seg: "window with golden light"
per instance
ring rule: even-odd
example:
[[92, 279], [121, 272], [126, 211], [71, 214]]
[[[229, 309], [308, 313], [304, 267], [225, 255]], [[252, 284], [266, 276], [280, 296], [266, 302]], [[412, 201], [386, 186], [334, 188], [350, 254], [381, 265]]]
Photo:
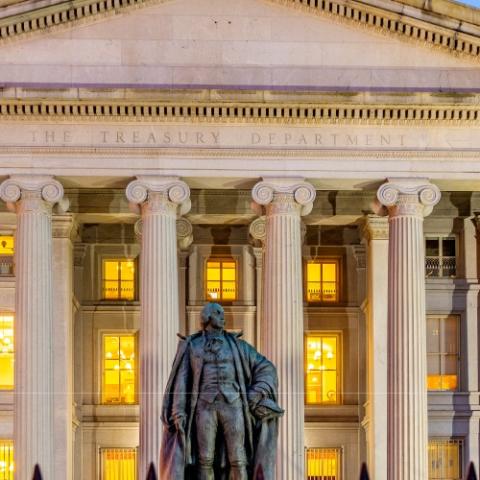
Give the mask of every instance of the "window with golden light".
[[313, 405], [338, 404], [340, 400], [339, 390], [340, 384], [340, 334], [322, 333], [309, 333], [305, 338], [305, 400], [306, 404]]
[[137, 468], [137, 450], [134, 448], [104, 448], [100, 450], [101, 460], [102, 480], [136, 480], [137, 476], [136, 472]]
[[318, 259], [314, 260], [310, 260], [306, 262], [306, 300], [309, 302], [322, 302], [331, 303], [339, 301], [339, 261], [335, 259]]
[[430, 439], [428, 447], [429, 475], [429, 480], [460, 480], [463, 478], [462, 471], [462, 451], [463, 443], [461, 439]]
[[103, 298], [107, 300], [134, 300], [136, 296], [135, 287], [135, 277], [136, 263], [134, 259], [108, 259], [103, 261]]
[[10, 390], [14, 388], [14, 316], [11, 314], [0, 314], [0, 390]]
[[136, 345], [136, 336], [133, 334], [105, 334], [103, 337], [103, 376], [102, 403], [107, 404], [132, 404], [137, 403], [136, 388], [137, 381], [136, 366], [137, 362]]
[[14, 448], [12, 440], [8, 440], [0, 439], [0, 480], [14, 480]]
[[454, 391], [458, 389], [459, 385], [459, 332], [460, 318], [454, 315], [446, 316], [429, 316], [427, 318], [427, 357], [428, 363], [427, 380], [428, 390], [435, 391]]
[[211, 258], [206, 261], [206, 298], [210, 301], [233, 301], [237, 299], [237, 264], [235, 260], [231, 258], [227, 259]]
[[307, 480], [341, 480], [341, 448], [308, 448], [306, 451]]
[[14, 274], [14, 237], [10, 236], [0, 235], [0, 276], [6, 276]]

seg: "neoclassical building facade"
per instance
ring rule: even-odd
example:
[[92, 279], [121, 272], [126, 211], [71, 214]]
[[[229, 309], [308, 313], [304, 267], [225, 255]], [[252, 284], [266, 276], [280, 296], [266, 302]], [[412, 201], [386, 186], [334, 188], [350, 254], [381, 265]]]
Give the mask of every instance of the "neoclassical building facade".
[[224, 305], [228, 329], [238, 332], [278, 365], [280, 402], [286, 413], [281, 422], [276, 478], [280, 480], [356, 480], [364, 461], [373, 480], [461, 480], [470, 461], [480, 464], [479, 341], [480, 84], [480, 16], [477, 10], [446, 0], [427, 5], [413, 0], [240, 0], [231, 4], [217, 0], [71, 0], [67, 2], [3, 0], [0, 9], [0, 480], [28, 480], [38, 462], [46, 480], [144, 479], [151, 461], [159, 469], [161, 399], [179, 337], [198, 330], [201, 307], [211, 299]]

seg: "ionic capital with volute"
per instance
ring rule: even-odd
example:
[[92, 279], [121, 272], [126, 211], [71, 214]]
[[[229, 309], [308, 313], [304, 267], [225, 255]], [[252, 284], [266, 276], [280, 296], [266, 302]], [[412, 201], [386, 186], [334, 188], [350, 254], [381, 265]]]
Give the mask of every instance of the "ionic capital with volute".
[[[313, 207], [313, 202], [316, 196], [316, 192], [314, 187], [302, 178], [265, 178], [254, 186], [252, 193], [253, 200], [259, 206], [264, 206], [266, 211], [267, 215], [278, 214], [283, 214], [306, 215], [310, 213]], [[261, 214], [258, 208], [257, 213]]]
[[142, 213], [142, 215], [147, 215], [151, 213], [162, 213], [173, 216], [183, 215], [189, 211], [191, 206], [190, 199], [190, 190], [187, 184], [177, 177], [157, 176], [141, 176], [129, 183], [126, 189], [126, 195], [132, 209], [136, 213]]
[[63, 212], [68, 209], [68, 200], [64, 198], [64, 190], [62, 184], [52, 176], [46, 175], [13, 175], [0, 184], [0, 198], [7, 203], [9, 210], [19, 213], [26, 212], [43, 212], [50, 215], [54, 205], [58, 203], [59, 211]]
[[179, 218], [176, 222], [177, 243], [179, 250], [184, 251], [188, 249], [193, 242], [193, 227], [190, 221], [185, 218]]
[[251, 237], [253, 246], [263, 246], [265, 242], [266, 236], [266, 221], [265, 216], [261, 216], [252, 221], [249, 226], [249, 234]]
[[377, 214], [387, 214], [391, 217], [404, 216], [426, 217], [431, 213], [434, 206], [439, 202], [441, 195], [439, 188], [435, 185], [431, 183], [425, 178], [388, 178], [386, 183], [380, 186], [377, 192], [378, 208]]

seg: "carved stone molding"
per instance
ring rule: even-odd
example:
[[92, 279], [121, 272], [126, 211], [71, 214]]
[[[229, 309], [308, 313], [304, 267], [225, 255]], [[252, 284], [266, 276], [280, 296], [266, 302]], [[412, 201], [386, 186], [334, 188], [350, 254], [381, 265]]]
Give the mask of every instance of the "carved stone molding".
[[362, 222], [362, 234], [367, 241], [376, 240], [388, 240], [389, 232], [389, 227], [387, 218], [383, 216], [373, 215], [367, 215]]
[[76, 267], [83, 267], [83, 263], [85, 258], [88, 247], [88, 245], [83, 243], [76, 243], [75, 242], [73, 251], [74, 265]]
[[126, 189], [126, 195], [134, 212], [139, 214], [142, 210], [143, 215], [158, 212], [174, 215], [182, 215], [188, 212], [191, 206], [190, 199], [190, 190], [187, 184], [177, 177], [157, 176], [141, 176], [129, 183]]
[[177, 243], [180, 250], [187, 250], [193, 242], [193, 227], [190, 221], [184, 218], [180, 218], [176, 220]]
[[366, 254], [365, 247], [362, 245], [354, 245], [353, 248], [353, 255], [356, 262], [356, 268], [359, 269], [365, 269], [366, 267]]
[[0, 184], [0, 198], [7, 203], [7, 207], [12, 211], [16, 212], [23, 211], [43, 211], [50, 214], [53, 206], [60, 203], [60, 206], [68, 206], [62, 203], [64, 192], [63, 187], [61, 183], [55, 180], [53, 176], [41, 175], [14, 175], [4, 181]]
[[254, 186], [252, 193], [252, 197], [255, 203], [259, 206], [265, 206], [269, 213], [284, 214], [295, 214], [306, 215], [311, 212], [316, 194], [314, 187], [302, 178], [283, 178], [265, 178]]
[[[311, 14], [325, 16], [334, 20], [368, 29], [378, 33], [409, 41], [442, 51], [449, 52], [455, 55], [477, 60], [480, 52], [480, 41], [478, 37], [478, 26], [444, 16], [444, 21], [439, 21], [443, 15], [428, 14], [424, 9], [410, 7], [408, 15], [402, 10], [396, 11], [387, 3], [377, 2], [373, 5], [353, 0], [326, 0], [320, 2], [316, 0], [270, 0], [274, 3], [301, 10]], [[48, 29], [61, 29], [76, 24], [83, 23], [125, 12], [139, 7], [163, 3], [164, 0], [73, 0], [39, 8], [0, 19], [0, 42], [21, 36], [31, 36]]]
[[[377, 192], [377, 198], [379, 205], [385, 207], [390, 217], [399, 216], [418, 216], [422, 217], [427, 216], [432, 212], [434, 206], [440, 201], [441, 195], [439, 188], [424, 178], [389, 178], [387, 182], [380, 186]], [[377, 213], [382, 214], [386, 214], [385, 210], [379, 208]]]
[[73, 214], [66, 214], [62, 215], [52, 215], [52, 234], [53, 238], [65, 238], [69, 239], [73, 241], [77, 238], [78, 234], [78, 225], [75, 221]]

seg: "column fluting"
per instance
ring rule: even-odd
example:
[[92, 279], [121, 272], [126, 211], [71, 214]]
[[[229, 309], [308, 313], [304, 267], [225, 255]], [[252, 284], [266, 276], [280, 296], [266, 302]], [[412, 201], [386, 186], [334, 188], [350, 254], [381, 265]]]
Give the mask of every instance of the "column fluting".
[[127, 186], [126, 194], [129, 201], [135, 205], [140, 205], [142, 218], [141, 233], [140, 290], [141, 316], [139, 349], [140, 353], [140, 423], [139, 478], [146, 478], [150, 462], [154, 464], [158, 473], [162, 427], [160, 420], [163, 395], [177, 347], [177, 335], [179, 328], [177, 237], [176, 227], [177, 215], [188, 212], [190, 191], [187, 184], [174, 177], [139, 177]]
[[53, 300], [52, 277], [52, 206], [63, 198], [63, 186], [51, 176], [29, 176], [17, 175], [5, 180], [0, 186], [0, 196], [17, 215], [17, 223], [15, 252], [16, 274], [15, 303], [15, 369], [14, 414], [14, 436], [16, 471], [15, 478], [24, 479], [32, 477], [35, 464], [39, 464], [45, 478], [53, 478], [54, 427], [53, 418]]
[[377, 198], [381, 204], [385, 206], [389, 216], [388, 332], [388, 480], [428, 480], [428, 463], [427, 458], [428, 436], [426, 331], [425, 288], [425, 260], [423, 226], [423, 218], [431, 212], [434, 206], [440, 199], [440, 190], [425, 179], [390, 179], [378, 189]]
[[304, 367], [303, 349], [304, 334], [301, 244], [301, 215], [310, 213], [316, 193], [315, 189], [301, 179], [286, 179], [265, 179], [255, 185], [252, 194], [254, 200], [257, 204], [265, 206], [265, 226], [266, 230], [264, 260], [263, 291], [263, 324], [261, 330], [261, 350], [277, 367], [279, 382], [279, 403], [285, 410], [285, 416], [280, 420], [277, 462], [275, 479], [284, 480], [299, 479], [304, 478]]

